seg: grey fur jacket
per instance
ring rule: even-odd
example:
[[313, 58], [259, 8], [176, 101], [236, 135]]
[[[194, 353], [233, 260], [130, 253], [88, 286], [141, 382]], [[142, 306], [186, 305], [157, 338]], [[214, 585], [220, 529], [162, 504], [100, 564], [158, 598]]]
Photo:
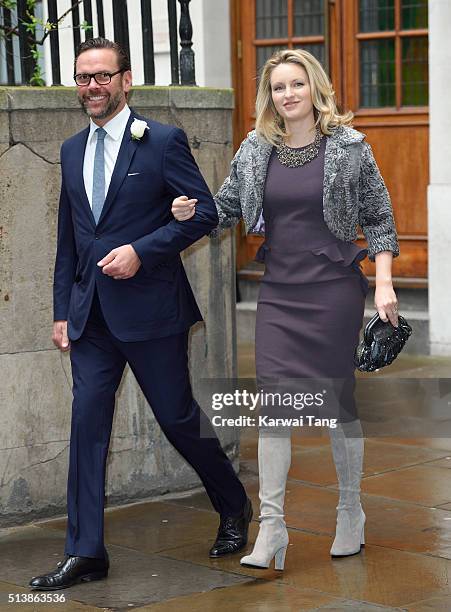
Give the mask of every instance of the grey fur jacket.
[[[326, 143], [323, 195], [323, 213], [325, 222], [332, 233], [341, 240], [348, 242], [354, 241], [357, 237], [357, 226], [360, 225], [368, 244], [368, 256], [373, 261], [377, 253], [383, 251], [391, 251], [395, 257], [400, 253], [389, 194], [374, 158], [371, 147], [364, 139], [365, 135], [355, 129], [345, 126], [340, 126], [333, 131]], [[263, 203], [265, 182], [272, 146], [258, 136], [255, 130], [249, 133], [232, 160], [230, 175], [224, 182], [215, 197], [219, 218], [219, 229], [233, 226], [243, 217], [247, 233], [261, 233], [258, 229]]]

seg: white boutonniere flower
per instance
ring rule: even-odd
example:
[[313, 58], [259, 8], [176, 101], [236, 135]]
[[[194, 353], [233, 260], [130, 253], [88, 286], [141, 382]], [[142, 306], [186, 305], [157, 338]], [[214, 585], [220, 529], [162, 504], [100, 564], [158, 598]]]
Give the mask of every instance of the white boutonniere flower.
[[149, 128], [146, 122], [142, 120], [134, 119], [130, 127], [131, 136], [133, 140], [141, 140], [147, 128], [147, 131]]

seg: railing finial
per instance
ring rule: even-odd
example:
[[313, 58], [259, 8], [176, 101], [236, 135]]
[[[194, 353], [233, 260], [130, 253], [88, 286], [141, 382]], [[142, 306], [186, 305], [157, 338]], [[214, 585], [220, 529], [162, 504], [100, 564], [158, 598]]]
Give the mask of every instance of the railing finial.
[[195, 78], [195, 71], [194, 52], [191, 48], [193, 44], [192, 39], [193, 31], [192, 24], [189, 12], [189, 4], [190, 0], [179, 0], [181, 7], [181, 13], [179, 30], [180, 36], [180, 43], [182, 48], [180, 52], [180, 63], [181, 85], [196, 85]]

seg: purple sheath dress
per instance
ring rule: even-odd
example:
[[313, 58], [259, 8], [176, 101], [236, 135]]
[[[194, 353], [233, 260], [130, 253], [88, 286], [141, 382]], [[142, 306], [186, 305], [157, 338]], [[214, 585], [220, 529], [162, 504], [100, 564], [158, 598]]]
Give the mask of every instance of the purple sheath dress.
[[308, 379], [332, 379], [347, 382], [339, 400], [347, 415], [355, 414], [354, 391], [355, 382], [353, 358], [363, 320], [365, 297], [368, 291], [368, 282], [358, 263], [367, 256], [367, 251], [352, 243], [343, 242], [334, 236], [325, 223], [323, 216], [323, 191], [325, 147], [327, 137], [323, 137], [319, 154], [315, 159], [295, 169], [281, 165], [274, 148], [269, 162], [264, 195], [263, 214], [265, 222], [265, 243], [260, 247], [256, 260], [265, 262], [265, 272], [261, 282], [257, 310], [256, 335], [256, 360], [257, 382]]

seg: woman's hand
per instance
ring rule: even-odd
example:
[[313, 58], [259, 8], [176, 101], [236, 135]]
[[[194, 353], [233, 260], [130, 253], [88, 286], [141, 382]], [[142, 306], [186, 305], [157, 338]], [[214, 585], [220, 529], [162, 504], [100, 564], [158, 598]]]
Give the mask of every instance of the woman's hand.
[[190, 219], [195, 213], [195, 204], [197, 203], [197, 199], [190, 199], [186, 196], [179, 196], [173, 200], [171, 211], [173, 215], [177, 221], [184, 221]]
[[381, 319], [385, 322], [390, 321], [394, 326], [398, 327], [398, 301], [391, 282], [383, 283], [376, 283], [375, 300], [375, 306]]
[[392, 276], [392, 264], [393, 256], [391, 251], [383, 251], [376, 254], [375, 258], [376, 266], [376, 279], [375, 306], [381, 319], [385, 322], [389, 320], [394, 326], [398, 326], [398, 303], [396, 295], [393, 289]]

